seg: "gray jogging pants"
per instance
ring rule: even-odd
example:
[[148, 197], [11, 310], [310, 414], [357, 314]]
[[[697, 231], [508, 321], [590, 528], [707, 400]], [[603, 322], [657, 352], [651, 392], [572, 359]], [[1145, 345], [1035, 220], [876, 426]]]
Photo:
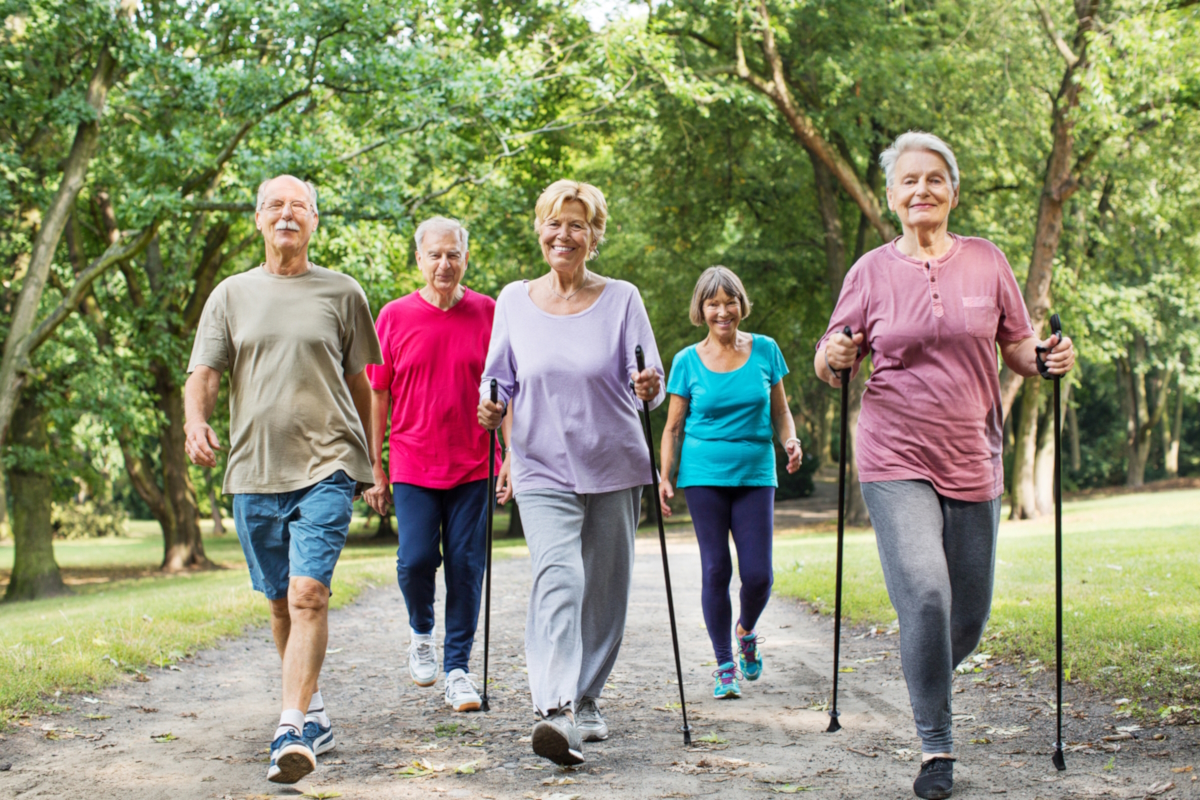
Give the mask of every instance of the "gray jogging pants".
[[1001, 498], [980, 502], [970, 502], [941, 497], [927, 481], [903, 480], [860, 484], [873, 523], [888, 594], [899, 618], [901, 659], [917, 729], [925, 753], [952, 752], [951, 686], [955, 667], [974, 650], [980, 640], [990, 613]]
[[587, 495], [551, 490], [528, 490], [516, 495], [531, 559], [533, 582], [526, 624], [526, 656], [533, 705], [542, 716], [558, 709], [573, 708], [584, 696], [599, 697], [616, 660], [622, 640], [631, 588], [635, 531], [640, 512], [641, 486], [630, 489]]

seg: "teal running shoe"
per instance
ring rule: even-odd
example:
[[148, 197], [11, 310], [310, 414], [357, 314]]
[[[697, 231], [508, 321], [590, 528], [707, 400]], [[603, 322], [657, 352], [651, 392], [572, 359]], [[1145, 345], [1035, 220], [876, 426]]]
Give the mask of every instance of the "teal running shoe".
[[761, 676], [763, 669], [763, 663], [758, 650], [758, 644], [763, 640], [752, 631], [744, 636], [738, 637], [739, 657], [739, 667], [745, 679], [749, 681], [755, 681]]
[[729, 662], [719, 666], [713, 674], [715, 678], [715, 684], [713, 695], [715, 699], [740, 698], [740, 687], [738, 681], [738, 669], [734, 663]]

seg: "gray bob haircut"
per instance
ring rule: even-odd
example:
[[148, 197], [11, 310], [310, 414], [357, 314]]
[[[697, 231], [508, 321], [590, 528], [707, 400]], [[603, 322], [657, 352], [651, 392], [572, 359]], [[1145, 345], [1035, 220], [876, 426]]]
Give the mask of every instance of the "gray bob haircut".
[[742, 283], [736, 274], [726, 267], [718, 265], [707, 268], [698, 279], [692, 297], [689, 313], [689, 318], [693, 325], [698, 326], [705, 324], [703, 304], [708, 300], [714, 297], [719, 290], [724, 290], [727, 296], [738, 299], [742, 320], [750, 315], [752, 305]]
[[898, 137], [880, 156], [880, 164], [884, 169], [887, 188], [893, 187], [895, 180], [895, 165], [900, 156], [906, 152], [916, 150], [930, 151], [940, 156], [949, 167], [952, 187], [958, 189], [960, 181], [959, 169], [954, 153], [946, 142], [935, 135], [920, 131], [908, 131]]
[[423, 239], [427, 233], [454, 232], [459, 248], [465, 253], [468, 249], [468, 239], [469, 235], [467, 229], [457, 220], [441, 216], [435, 216], [421, 222], [416, 229], [414, 236], [417, 251], [421, 250]]
[[279, 178], [290, 178], [303, 184], [306, 188], [309, 196], [311, 208], [314, 214], [319, 214], [318, 207], [318, 195], [317, 190], [314, 184], [286, 174], [282, 174], [268, 178], [260, 183], [257, 190], [256, 203], [256, 211], [261, 211], [266, 199], [266, 185]]

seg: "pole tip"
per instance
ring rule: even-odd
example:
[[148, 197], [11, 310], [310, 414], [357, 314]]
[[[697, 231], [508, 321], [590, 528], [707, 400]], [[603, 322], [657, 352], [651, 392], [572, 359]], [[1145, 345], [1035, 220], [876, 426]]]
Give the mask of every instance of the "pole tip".
[[1057, 743], [1055, 751], [1052, 757], [1052, 761], [1057, 771], [1065, 771], [1066, 767], [1061, 743]]
[[486, 712], [490, 712], [490, 705], [487, 698], [486, 693], [481, 699], [480, 711]]
[[835, 711], [831, 711], [829, 715], [830, 717], [830, 723], [826, 731], [828, 733], [833, 733], [841, 730], [841, 726], [838, 720], [839, 712]]

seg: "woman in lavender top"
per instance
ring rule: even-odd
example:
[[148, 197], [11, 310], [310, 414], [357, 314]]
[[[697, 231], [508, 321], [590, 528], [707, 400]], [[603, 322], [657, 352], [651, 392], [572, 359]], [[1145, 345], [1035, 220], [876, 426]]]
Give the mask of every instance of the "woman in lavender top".
[[[631, 584], [634, 537], [649, 458], [638, 412], [642, 399], [657, 407], [664, 398], [662, 365], [646, 312], [637, 289], [628, 282], [605, 278], [586, 269], [604, 238], [608, 210], [602, 192], [590, 185], [562, 179], [548, 187], [537, 200], [535, 229], [550, 272], [537, 279], [507, 285], [497, 300], [492, 335], [482, 381], [479, 420], [486, 429], [496, 429], [511, 405], [511, 441], [500, 481], [509, 480], [520, 510], [531, 557], [533, 584], [526, 627], [526, 653], [532, 700], [541, 719], [533, 729], [533, 752], [560, 764], [582, 763], [581, 740], [602, 741], [609, 733], [597, 705], [622, 641]], [[641, 345], [648, 368], [638, 373], [634, 351]], [[488, 400], [492, 379], [498, 382], [499, 403]]]

